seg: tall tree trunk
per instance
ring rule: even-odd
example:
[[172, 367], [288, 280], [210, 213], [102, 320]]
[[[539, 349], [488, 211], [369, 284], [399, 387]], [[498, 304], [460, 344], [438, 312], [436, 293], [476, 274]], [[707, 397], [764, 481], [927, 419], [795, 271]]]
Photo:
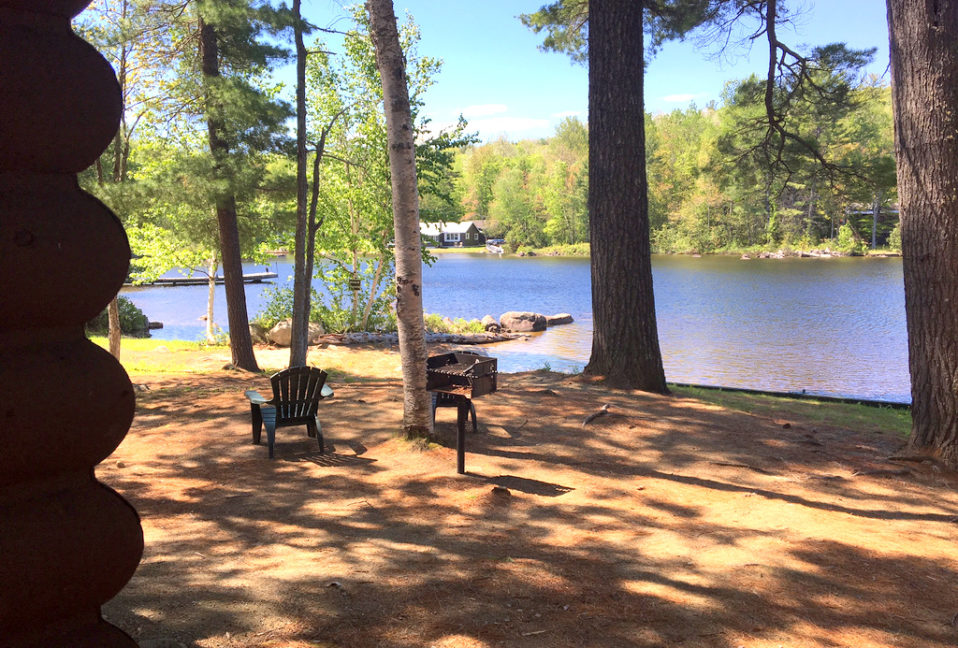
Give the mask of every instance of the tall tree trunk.
[[370, 285], [369, 295], [364, 307], [361, 323], [361, 329], [364, 331], [368, 329], [368, 323], [372, 308], [379, 290], [379, 285], [385, 265], [385, 260], [381, 257], [377, 262], [376, 269]]
[[[119, 312], [118, 295], [115, 295], [108, 305], [108, 331], [109, 351], [116, 359], [120, 360], [122, 332]], [[125, 182], [124, 165], [123, 161], [124, 149], [128, 150], [128, 145], [124, 147], [125, 134], [126, 130], [125, 116], [121, 114], [121, 123], [114, 137], [114, 161], [112, 179], [114, 183]], [[117, 79], [125, 108], [127, 85], [127, 45], [123, 44], [120, 49], [120, 56], [117, 73]], [[98, 157], [97, 166], [99, 185], [104, 185], [103, 170]], [[124, 1], [121, 7], [121, 16], [125, 20], [127, 16], [128, 2]]]
[[871, 249], [877, 249], [877, 235], [878, 219], [881, 203], [882, 196], [881, 191], [876, 191], [874, 195], [872, 209]]
[[304, 44], [301, 8], [301, 0], [293, 0], [293, 27], [296, 51], [296, 108], [297, 130], [297, 215], [295, 235], [294, 265], [293, 306], [289, 367], [305, 366], [308, 348], [308, 332], [311, 291], [311, 273], [307, 275], [306, 265], [307, 239], [310, 230], [307, 221], [307, 188], [306, 103], [306, 67], [307, 51]]
[[[222, 263], [226, 296], [232, 362], [234, 366], [251, 371], [259, 371], [253, 350], [248, 318], [242, 266], [242, 259], [235, 199], [231, 189], [217, 193], [215, 204], [219, 231]], [[223, 135], [223, 124], [215, 104], [215, 95], [207, 89], [206, 98], [207, 104], [206, 108], [209, 145], [218, 173], [223, 174], [222, 162], [229, 154], [229, 146]], [[201, 18], [199, 22], [202, 60], [202, 71], [207, 84], [220, 76], [219, 69], [217, 35], [214, 27]]]
[[121, 349], [121, 337], [122, 333], [119, 313], [118, 296], [115, 295], [108, 305], [108, 329], [109, 351], [118, 361], [120, 359]]
[[426, 389], [426, 364], [427, 356], [422, 301], [422, 277], [418, 195], [413, 128], [405, 70], [405, 59], [400, 45], [392, 0], [367, 0], [366, 7], [370, 17], [370, 31], [375, 48], [377, 64], [382, 78], [389, 150], [395, 235], [397, 315], [404, 393], [403, 430], [407, 436], [428, 437], [431, 433], [431, 416], [429, 395]]
[[589, 201], [592, 278], [593, 341], [590, 359], [585, 374], [604, 376], [610, 385], [668, 394], [658, 340], [653, 293], [646, 172], [643, 91], [643, 2], [636, 0], [591, 0], [589, 10]]
[[951, 466], [958, 469], [958, 327], [955, 314], [958, 307], [958, 138], [954, 137], [958, 130], [958, 0], [887, 0], [898, 185], [900, 205], [905, 298], [912, 394], [912, 433], [910, 443], [913, 450], [937, 456]]
[[206, 322], [206, 338], [208, 343], [212, 344], [216, 342], [214, 318], [214, 305], [216, 281], [216, 273], [218, 269], [218, 263], [215, 254], [210, 260], [208, 266], [208, 292]]

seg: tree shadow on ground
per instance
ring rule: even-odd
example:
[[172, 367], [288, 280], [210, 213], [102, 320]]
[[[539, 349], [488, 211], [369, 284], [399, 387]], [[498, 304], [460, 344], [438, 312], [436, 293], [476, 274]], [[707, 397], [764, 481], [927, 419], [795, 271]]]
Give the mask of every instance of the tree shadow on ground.
[[[875, 464], [894, 443], [843, 430], [815, 429], [816, 446], [800, 443], [811, 430], [798, 420], [785, 430], [778, 421], [714, 408], [698, 402], [603, 390], [560, 377], [536, 374], [503, 376], [501, 392], [478, 401], [481, 434], [468, 436], [467, 475], [456, 475], [452, 448], [426, 450], [393, 437], [402, 414], [396, 384], [343, 384], [321, 412], [324, 433], [335, 451], [322, 456], [304, 430], [284, 428], [277, 432], [276, 460], [267, 460], [265, 447], [250, 445], [249, 416], [241, 391], [266, 379], [228, 374], [196, 378], [195, 390], [166, 391], [160, 383], [142, 400], [128, 440], [97, 472], [135, 505], [144, 518], [147, 552], [133, 581], [104, 610], [109, 619], [138, 638], [170, 637], [188, 646], [345, 646], [422, 647], [672, 646], [726, 648], [737, 646], [951, 646], [958, 638], [952, 620], [958, 611], [953, 543], [958, 503], [954, 490], [920, 481], [854, 475], [860, 467]], [[583, 425], [584, 418], [608, 401], [611, 413]], [[453, 436], [455, 424], [443, 421], [440, 432]]]

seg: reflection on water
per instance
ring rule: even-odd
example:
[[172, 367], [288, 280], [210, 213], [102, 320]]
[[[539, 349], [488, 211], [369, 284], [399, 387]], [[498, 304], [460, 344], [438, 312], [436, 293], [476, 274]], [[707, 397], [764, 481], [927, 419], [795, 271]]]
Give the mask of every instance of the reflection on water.
[[[799, 259], [742, 261], [731, 257], [656, 257], [653, 263], [658, 327], [667, 377], [670, 381], [910, 401], [901, 259]], [[587, 363], [591, 346], [591, 291], [587, 259], [523, 258], [451, 254], [442, 256], [434, 266], [424, 268], [424, 310], [452, 317], [479, 318], [512, 310], [531, 310], [547, 314], [569, 312], [576, 322], [525, 339], [486, 347], [489, 354], [498, 356], [500, 371], [548, 368], [561, 371], [578, 371]], [[124, 292], [152, 319], [164, 322], [164, 327], [154, 337], [189, 339], [203, 337], [206, 287], [132, 289]], [[262, 310], [264, 285], [247, 286], [250, 314]], [[225, 296], [218, 286], [215, 321], [225, 328]], [[290, 264], [280, 261], [271, 267], [285, 281], [292, 274]], [[262, 266], [249, 266], [248, 272], [263, 270]]]

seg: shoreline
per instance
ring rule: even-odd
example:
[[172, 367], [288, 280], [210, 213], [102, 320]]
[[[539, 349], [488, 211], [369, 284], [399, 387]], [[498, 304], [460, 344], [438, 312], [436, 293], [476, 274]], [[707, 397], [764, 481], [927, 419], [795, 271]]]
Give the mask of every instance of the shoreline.
[[[225, 345], [207, 345], [201, 342], [163, 340], [124, 337], [121, 349], [121, 362], [129, 373], [206, 373], [230, 367], [229, 347]], [[401, 365], [397, 345], [381, 342], [353, 341], [340, 344], [315, 345], [308, 348], [307, 362], [355, 380], [358, 366], [370, 372], [370, 380], [401, 379]], [[754, 398], [782, 399], [791, 402], [808, 404], [864, 406], [871, 409], [910, 410], [910, 402], [850, 396], [833, 396], [821, 394], [702, 384], [668, 380], [668, 388], [684, 391], [704, 391], [721, 398], [727, 395]], [[258, 344], [253, 347], [262, 374], [268, 374], [285, 368], [288, 364], [289, 348]], [[581, 372], [566, 372], [542, 368], [499, 372], [506, 375], [545, 374], [561, 374], [573, 379], [583, 379]], [[428, 341], [430, 354], [445, 353], [465, 344], [435, 340]], [[92, 341], [103, 349], [109, 348], [105, 337], [92, 337]]]
[[[709, 252], [680, 251], [653, 251], [651, 256], [682, 256], [694, 258], [703, 257], [738, 257], [744, 260], [759, 259], [779, 259], [802, 258], [826, 259], [833, 258], [858, 258], [863, 259], [886, 258], [902, 258], [901, 251], [890, 249], [869, 250], [862, 254], [849, 254], [827, 248], [787, 249], [783, 248], [771, 249], [749, 247]], [[534, 249], [522, 249], [517, 252], [506, 252], [502, 256], [516, 258], [545, 257], [556, 258], [591, 258], [589, 253], [564, 252], [563, 250], [549, 247]], [[482, 255], [491, 254], [483, 246], [465, 247], [427, 248], [439, 258], [449, 254]], [[564, 246], [554, 246], [560, 248]]]

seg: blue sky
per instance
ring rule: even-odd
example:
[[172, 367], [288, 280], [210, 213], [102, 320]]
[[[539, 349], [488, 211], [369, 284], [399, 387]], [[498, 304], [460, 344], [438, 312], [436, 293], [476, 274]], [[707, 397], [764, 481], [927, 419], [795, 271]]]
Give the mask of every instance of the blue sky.
[[[549, 136], [563, 116], [574, 115], [587, 119], [587, 72], [585, 66], [573, 63], [563, 54], [540, 52], [537, 48], [542, 38], [521, 25], [516, 16], [537, 10], [547, 0], [393, 0], [398, 17], [408, 10], [422, 29], [420, 53], [444, 60], [443, 70], [426, 99], [426, 110], [435, 125], [452, 124], [461, 112], [470, 123], [469, 131], [478, 131], [484, 141], [503, 136], [511, 140]], [[667, 44], [651, 62], [647, 70], [645, 92], [646, 110], [653, 113], [688, 107], [692, 101], [699, 107], [718, 100], [727, 81], [743, 78], [752, 73], [762, 74], [767, 64], [766, 41], [758, 41], [751, 52], [734, 46], [722, 57], [713, 56], [691, 39]], [[885, 0], [792, 0], [788, 5], [801, 11], [793, 28], [780, 28], [779, 38], [791, 45], [819, 45], [841, 41], [857, 48], [878, 47], [871, 73], [887, 75], [888, 45]], [[304, 12], [315, 25], [345, 27], [343, 3], [336, 0], [305, 0]]]

